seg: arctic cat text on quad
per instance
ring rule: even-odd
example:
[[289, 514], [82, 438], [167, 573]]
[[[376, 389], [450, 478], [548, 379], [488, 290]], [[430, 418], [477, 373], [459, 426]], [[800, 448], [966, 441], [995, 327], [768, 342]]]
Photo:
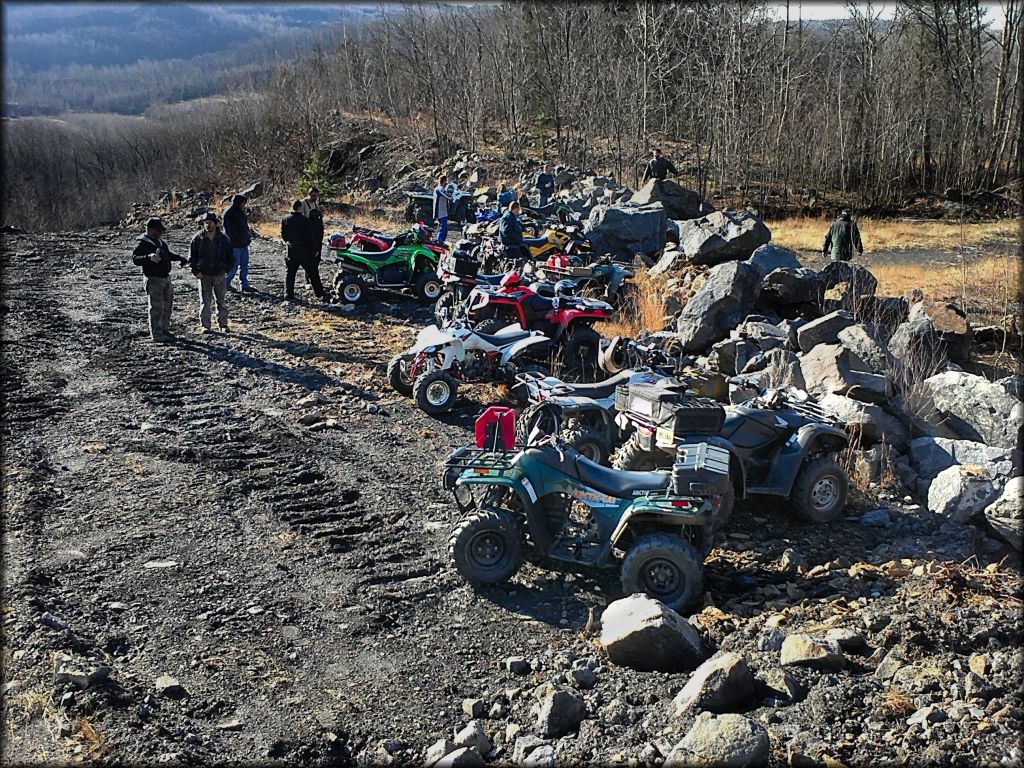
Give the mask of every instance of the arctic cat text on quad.
[[434, 302], [440, 296], [443, 286], [436, 273], [438, 257], [436, 252], [427, 246], [428, 235], [425, 228], [415, 226], [407, 232], [397, 236], [386, 250], [363, 250], [347, 243], [342, 247], [333, 247], [330, 242], [341, 243], [332, 236], [328, 243], [328, 251], [333, 255], [332, 260], [339, 265], [340, 269], [335, 278], [335, 291], [340, 303], [358, 303], [366, 299], [369, 289], [389, 289], [412, 290], [418, 299], [425, 303]]

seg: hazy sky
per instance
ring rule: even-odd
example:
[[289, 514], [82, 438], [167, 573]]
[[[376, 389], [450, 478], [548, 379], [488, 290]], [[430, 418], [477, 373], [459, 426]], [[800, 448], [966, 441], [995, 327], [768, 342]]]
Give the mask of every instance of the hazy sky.
[[[790, 18], [795, 19], [799, 17], [805, 19], [845, 19], [849, 17], [848, 5], [844, 2], [829, 2], [814, 0], [810, 0], [800, 3], [795, 0], [790, 1]], [[992, 21], [996, 27], [1000, 27], [1005, 15], [999, 2], [986, 2], [982, 4], [989, 9], [988, 19]], [[896, 2], [872, 2], [872, 9], [874, 14], [881, 12], [881, 18], [891, 18], [895, 12]], [[778, 2], [778, 15], [783, 18], [785, 14], [785, 2]], [[857, 2], [858, 6], [865, 7], [867, 3]]]

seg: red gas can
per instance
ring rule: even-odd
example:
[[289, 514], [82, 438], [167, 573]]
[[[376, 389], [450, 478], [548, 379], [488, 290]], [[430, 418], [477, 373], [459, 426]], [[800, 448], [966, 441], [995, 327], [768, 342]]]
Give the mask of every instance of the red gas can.
[[515, 409], [502, 406], [490, 406], [475, 420], [475, 439], [477, 448], [496, 450], [501, 449], [512, 450], [515, 443]]

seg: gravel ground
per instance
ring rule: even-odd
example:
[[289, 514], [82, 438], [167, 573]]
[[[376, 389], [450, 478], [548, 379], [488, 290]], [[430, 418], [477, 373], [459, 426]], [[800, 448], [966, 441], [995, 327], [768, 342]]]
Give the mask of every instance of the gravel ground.
[[[619, 597], [616, 574], [558, 574], [527, 566], [509, 585], [473, 591], [449, 567], [444, 546], [456, 512], [439, 483], [439, 465], [451, 447], [466, 443], [485, 391], [470, 391], [458, 410], [442, 419], [430, 419], [386, 386], [385, 364], [429, 319], [429, 311], [395, 294], [351, 314], [341, 308], [283, 304], [282, 247], [262, 238], [252, 247], [254, 295], [229, 294], [232, 334], [198, 335], [195, 280], [175, 270], [177, 343], [157, 346], [148, 339], [141, 277], [128, 256], [135, 235], [109, 231], [72, 234], [3, 236], [3, 763], [31, 763], [89, 759], [123, 763], [222, 762], [422, 763], [427, 747], [463, 728], [474, 708], [494, 746], [487, 761], [509, 763], [516, 740], [537, 731], [533, 704], [554, 685], [581, 687], [588, 715], [576, 733], [548, 740], [558, 763], [659, 764], [694, 722], [694, 714], [675, 716], [672, 701], [689, 674], [643, 673], [611, 665], [596, 639], [605, 602]], [[771, 762], [871, 764], [1020, 764], [1023, 667], [1020, 656], [1020, 565], [978, 529], [948, 524], [897, 497], [876, 499], [858, 495], [844, 518], [825, 528], [799, 523], [774, 504], [748, 500], [708, 562], [706, 607], [692, 618], [711, 646], [744, 655], [757, 679], [756, 694], [735, 710], [764, 725], [771, 737]], [[774, 686], [781, 671], [773, 633], [822, 632], [847, 627], [864, 640], [838, 671], [795, 670], [802, 695], [781, 696]], [[889, 506], [888, 525], [865, 525], [860, 515]], [[928, 704], [945, 713], [918, 725], [906, 721]], [[593, 680], [572, 677], [574, 657], [594, 672]], [[510, 656], [526, 658], [525, 675], [505, 669]], [[183, 254], [188, 234], [174, 230], [168, 239]]]

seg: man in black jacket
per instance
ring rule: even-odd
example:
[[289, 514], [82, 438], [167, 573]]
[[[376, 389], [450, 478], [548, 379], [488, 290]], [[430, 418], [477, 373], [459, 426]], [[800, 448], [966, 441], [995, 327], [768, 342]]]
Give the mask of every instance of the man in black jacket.
[[225, 274], [234, 264], [231, 240], [219, 229], [217, 214], [209, 211], [202, 220], [202, 227], [191, 242], [189, 264], [193, 273], [199, 279], [200, 297], [200, 319], [203, 333], [211, 333], [211, 302], [216, 297], [219, 328], [225, 333], [229, 332]]
[[515, 260], [529, 261], [532, 257], [528, 246], [542, 244], [547, 241], [544, 237], [524, 238], [522, 225], [518, 217], [521, 212], [521, 202], [513, 201], [500, 219], [498, 228], [499, 240], [503, 247], [506, 255]]
[[545, 164], [541, 172], [536, 175], [535, 185], [539, 194], [539, 207], [542, 208], [546, 206], [555, 192], [554, 178], [550, 164]]
[[226, 278], [227, 287], [234, 290], [231, 284], [236, 272], [239, 272], [241, 290], [246, 292], [254, 290], [250, 285], [248, 277], [249, 269], [249, 247], [252, 237], [245, 209], [248, 198], [240, 193], [233, 196], [231, 205], [225, 209], [222, 216], [224, 232], [231, 241], [235, 263], [227, 273]]
[[661, 148], [656, 148], [652, 150], [652, 157], [647, 166], [643, 175], [642, 181], [645, 183], [652, 178], [660, 182], [665, 180], [670, 171], [673, 175], [678, 175], [678, 171], [672, 162], [662, 154]]
[[294, 200], [292, 207], [292, 212], [283, 219], [281, 225], [281, 238], [289, 245], [285, 259], [286, 271], [285, 289], [287, 301], [294, 301], [294, 283], [297, 272], [300, 267], [305, 271], [314, 292], [320, 300], [326, 301], [327, 297], [320, 279], [318, 262], [320, 237], [314, 229], [313, 222], [303, 214], [303, 200]]
[[144, 285], [148, 298], [150, 339], [158, 343], [168, 342], [174, 340], [169, 330], [173, 301], [173, 289], [170, 276], [171, 262], [176, 261], [183, 265], [189, 263], [186, 259], [171, 252], [167, 243], [160, 238], [166, 230], [160, 218], [154, 217], [147, 220], [145, 235], [139, 235], [133, 254], [133, 264], [143, 267]]

